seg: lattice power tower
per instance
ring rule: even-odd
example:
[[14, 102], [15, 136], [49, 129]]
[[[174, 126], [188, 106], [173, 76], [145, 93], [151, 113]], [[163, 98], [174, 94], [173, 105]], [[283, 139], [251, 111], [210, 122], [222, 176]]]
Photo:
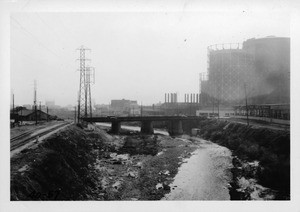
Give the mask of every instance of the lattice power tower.
[[79, 62], [80, 60], [80, 70], [79, 68], [80, 74], [80, 83], [78, 97], [78, 115], [77, 113], [78, 122], [83, 118], [92, 117], [92, 112], [91, 93], [91, 86], [94, 82], [94, 76], [95, 72], [93, 67], [88, 66], [86, 61], [90, 61], [91, 60], [86, 58], [86, 51], [90, 51], [91, 50], [83, 46], [82, 45], [79, 49], [80, 55]]

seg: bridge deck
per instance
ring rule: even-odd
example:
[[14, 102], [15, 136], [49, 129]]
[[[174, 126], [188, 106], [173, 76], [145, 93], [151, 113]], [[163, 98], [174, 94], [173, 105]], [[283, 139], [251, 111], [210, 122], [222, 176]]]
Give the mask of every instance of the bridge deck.
[[203, 119], [203, 117], [197, 116], [134, 116], [130, 117], [97, 117], [87, 118], [83, 118], [84, 121], [91, 122], [124, 122], [143, 121], [164, 121], [187, 120], [199, 120]]

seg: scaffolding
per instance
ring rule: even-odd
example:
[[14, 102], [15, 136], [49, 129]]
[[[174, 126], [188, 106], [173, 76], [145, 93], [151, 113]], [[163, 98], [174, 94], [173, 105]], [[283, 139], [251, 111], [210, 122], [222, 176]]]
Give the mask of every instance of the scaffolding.
[[253, 56], [249, 54], [242, 49], [242, 45], [238, 43], [229, 43], [227, 44], [219, 44], [213, 45], [208, 47], [208, 76], [207, 87], [206, 91], [209, 98], [211, 104], [228, 105], [239, 104], [244, 101], [245, 96], [244, 93], [244, 86], [246, 85], [248, 89], [252, 90], [254, 79], [254, 63]]

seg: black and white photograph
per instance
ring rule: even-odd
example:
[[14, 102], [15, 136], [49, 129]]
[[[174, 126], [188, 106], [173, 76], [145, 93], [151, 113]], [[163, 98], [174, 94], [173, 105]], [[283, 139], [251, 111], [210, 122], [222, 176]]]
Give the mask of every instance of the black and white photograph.
[[[240, 210], [253, 211], [299, 211], [299, 183], [295, 180], [299, 170], [299, 145], [297, 141], [297, 92], [297, 68], [294, 62], [295, 49], [299, 48], [297, 22], [299, 18], [299, 4], [295, 2], [271, 1], [180, 1], [64, 1], [2, 0], [1, 31], [1, 98], [1, 125], [5, 134], [1, 139], [1, 168], [5, 174], [1, 179], [1, 200], [6, 207], [0, 207], [1, 211], [11, 211], [15, 208], [22, 211], [34, 211], [34, 207], [48, 211], [78, 211], [93, 211], [110, 210], [108, 204], [113, 204], [115, 211], [125, 210], [130, 205], [146, 211], [166, 210], [215, 210], [230, 211]], [[51, 205], [63, 204], [51, 209]], [[249, 209], [259, 205], [258, 209]]]

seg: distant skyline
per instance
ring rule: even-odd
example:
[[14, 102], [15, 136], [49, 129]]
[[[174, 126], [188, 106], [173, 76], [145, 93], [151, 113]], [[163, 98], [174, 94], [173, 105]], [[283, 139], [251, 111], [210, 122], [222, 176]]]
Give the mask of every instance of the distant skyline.
[[78, 13], [74, 12], [62, 13], [45, 13], [41, 12], [11, 13], [10, 29], [11, 47], [11, 91], [15, 96], [15, 104], [33, 104], [33, 81], [37, 79], [37, 98], [43, 104], [48, 100], [54, 100], [57, 105], [76, 105], [79, 86], [78, 58], [80, 53], [76, 49], [82, 45], [92, 49], [86, 56], [91, 59], [90, 65], [95, 67], [96, 76], [95, 83], [92, 87], [92, 96], [96, 104], [108, 104], [111, 99], [126, 99], [135, 100], [146, 105], [164, 101], [164, 93], [178, 93], [179, 101], [183, 101], [184, 93], [195, 93], [199, 91], [199, 73], [207, 71], [207, 46], [219, 43], [241, 43], [250, 38], [259, 38], [269, 36], [290, 37], [290, 17], [288, 12], [275, 10], [243, 10], [238, 7], [229, 11], [225, 9], [217, 11], [204, 10], [200, 11], [168, 12], [112, 12]]

